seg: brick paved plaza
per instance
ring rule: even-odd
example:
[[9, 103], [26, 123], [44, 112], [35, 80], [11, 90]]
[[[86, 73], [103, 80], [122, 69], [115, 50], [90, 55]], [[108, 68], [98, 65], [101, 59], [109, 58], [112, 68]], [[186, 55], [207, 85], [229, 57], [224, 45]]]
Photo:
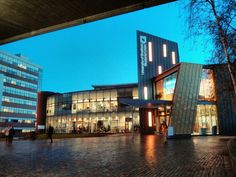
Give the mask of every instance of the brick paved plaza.
[[135, 135], [134, 139], [129, 135], [116, 135], [114, 136], [66, 139], [60, 139], [54, 140], [54, 144], [50, 144], [49, 140], [23, 141], [14, 141], [12, 145], [6, 145], [4, 141], [0, 142], [0, 176], [17, 176], [21, 177], [28, 176], [60, 176], [64, 177], [69, 176], [94, 176], [98, 177], [109, 176], [163, 176], [183, 176], [190, 177], [194, 176], [199, 177], [203, 176], [222, 177], [233, 176], [226, 144], [229, 137], [195, 137], [188, 139], [169, 140], [167, 145], [162, 143], [161, 137], [155, 135], [143, 136]]

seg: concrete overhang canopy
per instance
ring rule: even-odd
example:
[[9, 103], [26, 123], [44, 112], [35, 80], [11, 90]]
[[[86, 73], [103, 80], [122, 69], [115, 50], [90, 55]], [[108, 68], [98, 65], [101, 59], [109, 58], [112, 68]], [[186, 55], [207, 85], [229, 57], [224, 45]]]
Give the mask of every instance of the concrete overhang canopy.
[[68, 0], [70, 1], [64, 0], [0, 0], [0, 44], [8, 43], [14, 41], [60, 29], [73, 26], [78, 25], [113, 16], [145, 8], [170, 2], [174, 1], [176, 0]]
[[160, 106], [167, 105], [171, 105], [172, 103], [172, 101], [162, 100], [150, 100], [134, 99], [124, 98], [120, 98], [119, 101], [120, 103], [134, 107], [141, 108], [151, 108], [149, 109], [158, 108]]

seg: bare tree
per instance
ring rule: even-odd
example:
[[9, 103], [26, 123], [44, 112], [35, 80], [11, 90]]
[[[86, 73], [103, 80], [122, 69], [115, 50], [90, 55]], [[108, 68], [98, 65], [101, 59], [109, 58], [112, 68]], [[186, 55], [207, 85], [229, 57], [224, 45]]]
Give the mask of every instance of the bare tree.
[[212, 57], [209, 61], [216, 63], [226, 63], [228, 68], [233, 85], [235, 96], [236, 94], [236, 88], [235, 77], [232, 71], [233, 66], [232, 65], [236, 63], [236, 0], [190, 0], [187, 5], [189, 11], [188, 22], [190, 30], [190, 35], [193, 36], [204, 34], [209, 35], [212, 40], [212, 44], [214, 45], [214, 49], [212, 51]]

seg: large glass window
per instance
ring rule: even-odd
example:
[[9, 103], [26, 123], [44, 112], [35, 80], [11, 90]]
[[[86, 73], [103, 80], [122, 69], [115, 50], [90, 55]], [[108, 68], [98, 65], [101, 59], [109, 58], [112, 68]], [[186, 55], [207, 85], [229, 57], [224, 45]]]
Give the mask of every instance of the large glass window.
[[22, 61], [23, 58], [21, 58], [21, 60], [18, 59], [14, 57], [8, 55], [4, 53], [0, 53], [0, 60], [1, 60], [10, 64], [12, 64], [19, 67], [20, 68], [34, 72], [38, 72], [39, 70], [39, 68], [27, 63]]
[[38, 87], [37, 84], [33, 84], [20, 80], [6, 76], [5, 75], [4, 82], [5, 82], [16, 85], [23, 87], [31, 88], [32, 89], [36, 89], [37, 91]]
[[138, 95], [138, 88], [133, 88], [133, 99], [138, 99], [139, 98]]
[[156, 99], [161, 100], [172, 100], [173, 98], [174, 91], [176, 82], [176, 79], [177, 73], [174, 73], [161, 80], [156, 82]]
[[37, 81], [38, 79], [38, 77], [31, 74], [26, 73], [15, 69], [13, 68], [8, 67], [3, 65], [0, 65], [0, 70], [6, 73], [12, 74], [23, 78], [29, 79], [33, 81]]
[[111, 90], [111, 100], [117, 100], [117, 90]]
[[215, 90], [215, 88], [213, 76], [213, 70], [209, 69], [203, 69], [202, 71], [200, 87], [199, 94], [199, 100], [204, 101], [216, 101]]
[[111, 111], [117, 111], [118, 105], [117, 101], [111, 101], [110, 107]]
[[13, 94], [19, 95], [32, 98], [37, 98], [37, 93], [26, 91], [10, 87], [4, 86], [4, 92], [8, 93]]
[[18, 104], [22, 104], [27, 105], [36, 106], [37, 102], [36, 104], [36, 101], [25, 100], [23, 99], [16, 98], [5, 96], [3, 96], [2, 99], [2, 101], [14, 103]]
[[92, 112], [96, 112], [96, 102], [92, 101], [94, 102], [90, 102], [90, 107], [89, 105], [90, 108], [91, 113]]
[[193, 134], [200, 135], [211, 134], [215, 134], [217, 133], [218, 125], [217, 120], [217, 116], [216, 105], [197, 105], [197, 113], [194, 127], [193, 132]]
[[2, 112], [19, 113], [22, 114], [30, 114], [35, 115], [36, 111], [34, 110], [28, 109], [16, 108], [12, 107], [2, 106], [1, 109]]

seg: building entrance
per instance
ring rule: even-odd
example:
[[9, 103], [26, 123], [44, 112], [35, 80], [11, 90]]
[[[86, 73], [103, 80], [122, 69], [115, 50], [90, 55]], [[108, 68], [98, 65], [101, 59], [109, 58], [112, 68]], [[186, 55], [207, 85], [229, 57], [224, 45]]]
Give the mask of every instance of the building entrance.
[[165, 121], [168, 126], [170, 125], [171, 121], [170, 115], [171, 113], [171, 106], [169, 105], [166, 105], [162, 106], [158, 106], [158, 108], [156, 110], [156, 131], [157, 133], [161, 133], [161, 128], [160, 128], [162, 123]]
[[218, 132], [218, 125], [217, 116], [216, 105], [208, 105], [201, 104], [197, 105], [197, 111], [195, 123], [193, 131], [193, 135], [216, 135]]

